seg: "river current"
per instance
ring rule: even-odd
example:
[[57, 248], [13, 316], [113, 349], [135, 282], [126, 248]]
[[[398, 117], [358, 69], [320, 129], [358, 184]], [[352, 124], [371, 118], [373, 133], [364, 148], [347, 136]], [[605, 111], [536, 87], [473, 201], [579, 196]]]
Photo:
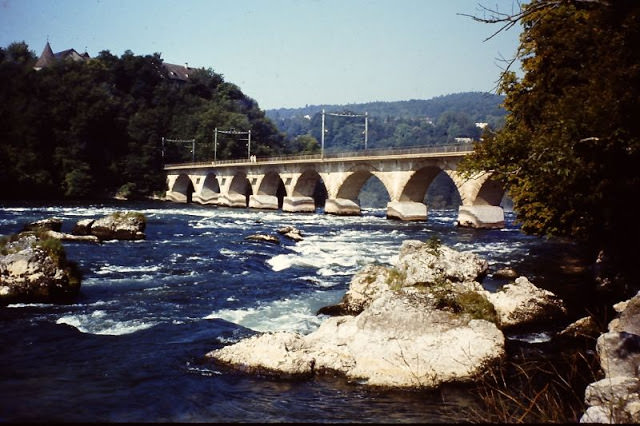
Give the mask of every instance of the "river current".
[[[115, 211], [140, 211], [147, 217], [146, 240], [132, 242], [118, 241], [95, 244], [64, 242], [68, 258], [78, 263], [83, 274], [80, 296], [72, 304], [14, 304], [0, 309], [0, 421], [115, 422], [443, 422], [460, 420], [473, 401], [461, 388], [424, 392], [373, 390], [338, 379], [320, 378], [302, 381], [289, 381], [243, 375], [204, 361], [204, 354], [257, 332], [286, 330], [310, 333], [324, 318], [315, 314], [319, 308], [338, 302], [347, 289], [352, 275], [367, 263], [392, 264], [404, 239], [427, 240], [434, 235], [454, 249], [473, 251], [488, 260], [492, 271], [509, 265], [537, 285], [549, 288], [559, 278], [551, 260], [572, 249], [568, 244], [523, 235], [514, 223], [514, 213], [507, 213], [507, 226], [500, 230], [475, 230], [456, 227], [454, 210], [429, 211], [428, 221], [411, 223], [387, 220], [383, 210], [368, 209], [360, 217], [340, 217], [321, 214], [296, 214], [157, 202], [92, 203], [47, 205], [0, 203], [0, 236], [18, 232], [26, 223], [49, 217], [62, 217], [67, 233], [79, 219], [100, 217]], [[252, 242], [244, 238], [255, 233], [275, 234], [285, 224], [301, 229], [305, 239], [297, 243], [282, 237], [280, 245]], [[532, 344], [547, 339], [545, 329], [522, 336], [506, 336]], [[483, 284], [490, 290], [503, 283], [488, 277]]]

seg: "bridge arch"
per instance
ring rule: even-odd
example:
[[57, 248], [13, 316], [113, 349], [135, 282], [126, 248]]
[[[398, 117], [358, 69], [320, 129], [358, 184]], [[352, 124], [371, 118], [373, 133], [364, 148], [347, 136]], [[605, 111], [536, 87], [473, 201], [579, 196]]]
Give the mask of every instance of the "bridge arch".
[[499, 206], [505, 194], [505, 189], [501, 183], [492, 179], [489, 175], [480, 188], [476, 196], [474, 201], [474, 205], [486, 205]]
[[305, 169], [300, 175], [297, 179], [291, 193], [291, 196], [296, 197], [313, 197], [315, 192], [318, 185], [324, 185], [324, 181], [318, 172], [314, 169]]
[[199, 192], [193, 195], [194, 201], [196, 198], [198, 202], [202, 204], [216, 204], [221, 192], [219, 183], [217, 177], [214, 173], [208, 173], [205, 177], [203, 181], [202, 186]]
[[391, 192], [384, 177], [385, 176], [380, 177], [374, 172], [362, 169], [363, 170], [358, 170], [346, 177], [338, 189], [336, 198], [353, 200], [354, 202], [358, 200], [363, 187], [372, 178], [374, 178], [382, 184], [389, 198], [391, 197]]
[[462, 199], [460, 194], [460, 190], [451, 176], [446, 170], [442, 170], [435, 177], [428, 188], [423, 202], [427, 205], [429, 209], [458, 208], [462, 203]]
[[281, 191], [284, 187], [284, 183], [282, 179], [279, 174], [275, 171], [271, 170], [266, 173], [261, 181], [256, 193], [259, 195], [270, 195], [274, 196], [277, 195], [279, 190]]
[[192, 198], [194, 191], [194, 185], [188, 174], [179, 174], [173, 183], [173, 185], [170, 185], [167, 197], [173, 201], [189, 203], [192, 202]]
[[412, 174], [402, 189], [399, 198], [398, 196], [398, 201], [405, 202], [405, 201], [422, 203], [429, 188], [434, 179], [442, 172], [441, 168], [432, 164], [431, 166], [426, 166], [419, 169]]
[[299, 174], [295, 174], [290, 178], [288, 178], [286, 184], [289, 188], [289, 195], [283, 198], [282, 210], [288, 212], [315, 212], [318, 206], [324, 206], [327, 195], [327, 189], [321, 175], [313, 168], [306, 167]]
[[231, 179], [228, 190], [219, 202], [219, 205], [234, 207], [248, 207], [249, 199], [253, 192], [252, 188], [245, 172], [238, 172]]
[[256, 194], [249, 197], [249, 207], [253, 208], [268, 209], [275, 209], [282, 208], [283, 204], [283, 201], [287, 194], [285, 185], [279, 173], [274, 170], [268, 170], [262, 177], [256, 190]]

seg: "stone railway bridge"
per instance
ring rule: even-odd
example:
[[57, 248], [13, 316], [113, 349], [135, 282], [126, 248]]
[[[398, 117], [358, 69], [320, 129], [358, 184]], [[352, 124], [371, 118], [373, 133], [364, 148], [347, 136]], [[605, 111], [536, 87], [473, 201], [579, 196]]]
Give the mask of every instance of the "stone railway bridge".
[[265, 158], [165, 165], [168, 185], [165, 199], [176, 202], [192, 202], [231, 207], [263, 209], [281, 209], [286, 212], [316, 212], [318, 200], [316, 196], [318, 185], [323, 185], [327, 196], [324, 206], [324, 213], [340, 215], [357, 215], [361, 213], [358, 198], [361, 188], [372, 175], [378, 178], [387, 190], [390, 200], [387, 206], [387, 217], [401, 220], [418, 221], [427, 219], [427, 207], [423, 202], [426, 193], [433, 180], [441, 173], [446, 173], [457, 188], [461, 201], [458, 217], [458, 225], [482, 228], [498, 228], [504, 226], [504, 211], [499, 205], [505, 192], [502, 187], [490, 179], [490, 173], [483, 173], [465, 180], [455, 169], [461, 159], [472, 152], [472, 144], [393, 150], [372, 150], [350, 153]]

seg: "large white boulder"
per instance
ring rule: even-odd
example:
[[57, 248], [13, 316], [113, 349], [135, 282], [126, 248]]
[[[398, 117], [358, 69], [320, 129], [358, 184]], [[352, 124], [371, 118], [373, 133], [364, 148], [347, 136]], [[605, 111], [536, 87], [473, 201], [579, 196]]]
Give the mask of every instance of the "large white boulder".
[[524, 278], [520, 278], [493, 299], [477, 280], [487, 272], [487, 262], [472, 253], [461, 253], [442, 245], [436, 240], [424, 242], [410, 240], [403, 243], [395, 267], [368, 265], [354, 276], [341, 303], [320, 311], [333, 316], [324, 321], [317, 330], [307, 335], [284, 332], [262, 334], [210, 352], [206, 357], [244, 371], [288, 377], [306, 377], [318, 374], [337, 374], [355, 382], [374, 386], [408, 388], [433, 388], [446, 383], [470, 381], [486, 371], [487, 367], [504, 356], [505, 338], [499, 326], [532, 321], [549, 312], [564, 311], [562, 305], [552, 293], [539, 289]]
[[[504, 356], [504, 336], [495, 324], [468, 313], [456, 304], [458, 295], [472, 293], [489, 305], [479, 284], [473, 280], [485, 273], [487, 264], [475, 255], [468, 253], [462, 254], [434, 242], [407, 241], [403, 244], [396, 266], [391, 268], [370, 264], [355, 275], [342, 301], [331, 313], [340, 315], [326, 319], [316, 331], [304, 336], [293, 333], [266, 333], [210, 352], [207, 356], [219, 362], [250, 372], [269, 373], [286, 377], [319, 374], [338, 374], [350, 380], [375, 386], [409, 388], [433, 388], [445, 383], [468, 381], [485, 371], [486, 367]], [[429, 273], [422, 269], [433, 269]]]
[[407, 388], [433, 388], [445, 383], [468, 381], [484, 372], [488, 365], [504, 356], [504, 336], [494, 324], [484, 320], [477, 320], [436, 309], [429, 309], [430, 302], [415, 295], [399, 294], [389, 291], [377, 299], [358, 316], [341, 316], [328, 318], [316, 331], [304, 336], [289, 332], [268, 333], [253, 337], [208, 353], [208, 357], [248, 372], [268, 373], [287, 377], [317, 374], [338, 374], [352, 381], [373, 386]]

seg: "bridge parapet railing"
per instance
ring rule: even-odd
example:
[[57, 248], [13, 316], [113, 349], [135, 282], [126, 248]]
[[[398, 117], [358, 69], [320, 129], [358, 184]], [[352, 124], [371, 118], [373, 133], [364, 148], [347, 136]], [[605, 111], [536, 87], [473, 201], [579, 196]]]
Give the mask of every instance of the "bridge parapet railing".
[[257, 158], [252, 162], [245, 158], [241, 159], [219, 160], [215, 161], [196, 162], [167, 164], [163, 167], [166, 169], [182, 167], [201, 167], [240, 164], [250, 164], [274, 162], [288, 162], [346, 158], [371, 157], [382, 157], [406, 155], [419, 154], [432, 154], [445, 153], [466, 152], [473, 151], [473, 143], [462, 143], [460, 144], [437, 145], [417, 147], [401, 148], [375, 149], [371, 149], [356, 151], [336, 152], [326, 151], [322, 154], [290, 155], [285, 156], [263, 157]]

